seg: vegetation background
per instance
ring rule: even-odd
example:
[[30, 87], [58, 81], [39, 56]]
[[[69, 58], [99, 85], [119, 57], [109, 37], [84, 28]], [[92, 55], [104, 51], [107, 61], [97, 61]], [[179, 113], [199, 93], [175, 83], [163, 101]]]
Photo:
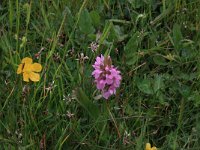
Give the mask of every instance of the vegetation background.
[[[4, 150], [21, 149], [118, 149], [132, 149], [143, 150], [147, 141], [161, 150], [200, 150], [200, 84], [199, 80], [200, 70], [200, 52], [200, 0], [194, 0], [42, 0], [38, 1], [30, 0], [2, 0], [0, 4], [0, 105], [0, 149]], [[99, 97], [99, 93], [96, 89], [91, 74], [96, 56], [110, 52], [113, 63], [121, 72], [123, 79], [121, 85], [116, 94], [107, 101]], [[40, 81], [36, 83], [31, 82], [27, 83], [22, 80], [22, 76], [15, 73], [23, 57], [30, 57], [42, 64], [43, 68]]]

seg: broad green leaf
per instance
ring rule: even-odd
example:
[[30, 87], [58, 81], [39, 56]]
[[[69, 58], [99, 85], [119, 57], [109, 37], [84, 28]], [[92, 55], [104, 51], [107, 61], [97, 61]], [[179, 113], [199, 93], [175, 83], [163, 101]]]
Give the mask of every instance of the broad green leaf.
[[66, 15], [67, 20], [66, 18], [67, 22], [67, 26], [73, 27], [71, 26], [75, 23], [74, 22], [73, 16], [70, 9], [66, 6], [63, 12], [63, 15]]
[[140, 36], [139, 32], [136, 32], [129, 40], [126, 45], [125, 48], [125, 52], [129, 52], [127, 53], [132, 52], [137, 52], [138, 44], [141, 40], [140, 39], [139, 34]]
[[177, 24], [174, 24], [173, 29], [173, 40], [174, 46], [176, 50], [180, 50], [180, 47], [181, 41], [183, 38], [181, 31], [181, 27]]
[[192, 88], [190, 86], [186, 85], [181, 85], [179, 89], [180, 94], [184, 97], [186, 98], [190, 96], [191, 94]]
[[119, 38], [121, 34], [120, 27], [116, 25], [113, 25], [110, 31], [109, 38], [108, 37], [109, 41], [118, 41], [118, 36]]
[[112, 41], [113, 41], [113, 40], [117, 42], [121, 42], [125, 40], [126, 37], [127, 39], [128, 35], [129, 34], [124, 34], [123, 28], [122, 28], [118, 25], [113, 25], [111, 29], [111, 31], [109, 36], [109, 40]]
[[164, 85], [163, 81], [162, 76], [158, 75], [156, 75], [154, 81], [154, 92], [158, 92], [157, 91], [164, 87]]
[[84, 9], [81, 14], [79, 22], [79, 27], [80, 31], [86, 34], [93, 33], [94, 31], [94, 27], [92, 25], [92, 18], [91, 20], [90, 15], [87, 9]]
[[181, 51], [181, 55], [180, 53], [181, 57], [181, 58], [186, 59], [190, 59], [195, 58], [195, 56], [200, 52], [196, 52], [196, 50], [194, 50], [188, 47], [184, 48], [182, 48]]
[[137, 51], [138, 49], [138, 45], [141, 41], [141, 39], [139, 35], [139, 32], [136, 32], [129, 40], [126, 45], [125, 48], [125, 53], [127, 61], [127, 63], [126, 61], [127, 65], [132, 65], [136, 63], [138, 59]]
[[136, 52], [131, 55], [132, 56], [127, 57], [126, 62], [127, 65], [131, 65], [135, 64], [138, 60], [139, 56], [138, 57], [138, 52], [137, 54]]
[[160, 65], [167, 65], [167, 63], [165, 59], [165, 58], [160, 55], [157, 55], [153, 57], [153, 60], [155, 64]]
[[156, 94], [157, 99], [158, 99], [160, 104], [167, 106], [169, 106], [169, 104], [170, 103], [166, 102], [166, 98], [164, 94], [165, 93], [163, 93], [160, 91], [159, 90]]
[[134, 113], [134, 111], [132, 107], [130, 106], [132, 105], [127, 104], [126, 109], [125, 107], [125, 112], [129, 115], [133, 115]]
[[147, 94], [153, 94], [153, 89], [152, 88], [150, 79], [142, 79], [144, 80], [137, 81], [137, 86], [139, 89], [141, 91]]
[[98, 12], [96, 11], [91, 11], [90, 14], [90, 18], [91, 16], [92, 23], [95, 27], [99, 27], [100, 25], [100, 16]]

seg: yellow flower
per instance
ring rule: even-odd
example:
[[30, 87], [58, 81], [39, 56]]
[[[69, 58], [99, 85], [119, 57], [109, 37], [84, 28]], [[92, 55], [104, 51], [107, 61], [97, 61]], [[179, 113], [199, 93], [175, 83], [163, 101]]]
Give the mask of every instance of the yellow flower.
[[157, 148], [155, 147], [151, 147], [151, 144], [150, 143], [146, 143], [146, 146], [145, 150], [157, 150]]
[[17, 72], [17, 74], [21, 74], [22, 72], [23, 76], [23, 80], [27, 82], [29, 82], [29, 79], [34, 82], [36, 82], [40, 80], [40, 75], [37, 73], [34, 72], [41, 72], [42, 68], [41, 64], [37, 63], [33, 63], [33, 60], [31, 58], [27, 57], [26, 57], [22, 59], [21, 63], [18, 67]]

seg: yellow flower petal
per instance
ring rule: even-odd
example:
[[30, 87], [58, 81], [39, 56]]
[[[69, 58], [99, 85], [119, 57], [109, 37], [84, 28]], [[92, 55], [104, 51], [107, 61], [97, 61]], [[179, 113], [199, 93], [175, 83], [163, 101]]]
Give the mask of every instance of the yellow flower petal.
[[146, 145], [145, 150], [151, 150], [151, 144], [150, 143], [146, 143]]
[[17, 74], [21, 74], [22, 72], [23, 64], [21, 64], [18, 66], [17, 73]]
[[32, 66], [32, 71], [37, 72], [41, 72], [42, 68], [41, 64], [37, 63], [33, 63]]
[[32, 64], [25, 64], [23, 70], [23, 72], [29, 73], [32, 72]]
[[32, 80], [34, 82], [38, 82], [40, 79], [40, 75], [37, 73], [32, 72], [28, 74], [30, 75], [29, 76], [30, 80]]
[[33, 63], [33, 60], [31, 58], [27, 57], [26, 56], [23, 60], [22, 58], [22, 63], [18, 66], [17, 73], [18, 74], [22, 73], [23, 71], [23, 80], [27, 82], [29, 82], [29, 80], [34, 81], [32, 82], [36, 82], [40, 80], [40, 75], [37, 73], [34, 72], [39, 72], [43, 69], [42, 68], [41, 64], [37, 63]]
[[22, 59], [22, 63], [28, 64], [32, 64], [33, 60], [31, 58], [27, 57], [26, 57]]
[[157, 148], [156, 147], [152, 147], [151, 150], [157, 150]]
[[29, 82], [29, 74], [25, 72], [23, 74], [23, 80], [27, 82]]

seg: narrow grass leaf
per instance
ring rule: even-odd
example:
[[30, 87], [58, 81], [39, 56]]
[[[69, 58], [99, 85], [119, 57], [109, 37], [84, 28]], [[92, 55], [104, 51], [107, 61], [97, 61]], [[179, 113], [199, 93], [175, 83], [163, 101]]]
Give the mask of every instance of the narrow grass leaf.
[[99, 113], [100, 113], [98, 108], [97, 107], [87, 96], [81, 88], [77, 88], [76, 91], [77, 100], [81, 106], [85, 109], [94, 120], [98, 119], [99, 115]]

